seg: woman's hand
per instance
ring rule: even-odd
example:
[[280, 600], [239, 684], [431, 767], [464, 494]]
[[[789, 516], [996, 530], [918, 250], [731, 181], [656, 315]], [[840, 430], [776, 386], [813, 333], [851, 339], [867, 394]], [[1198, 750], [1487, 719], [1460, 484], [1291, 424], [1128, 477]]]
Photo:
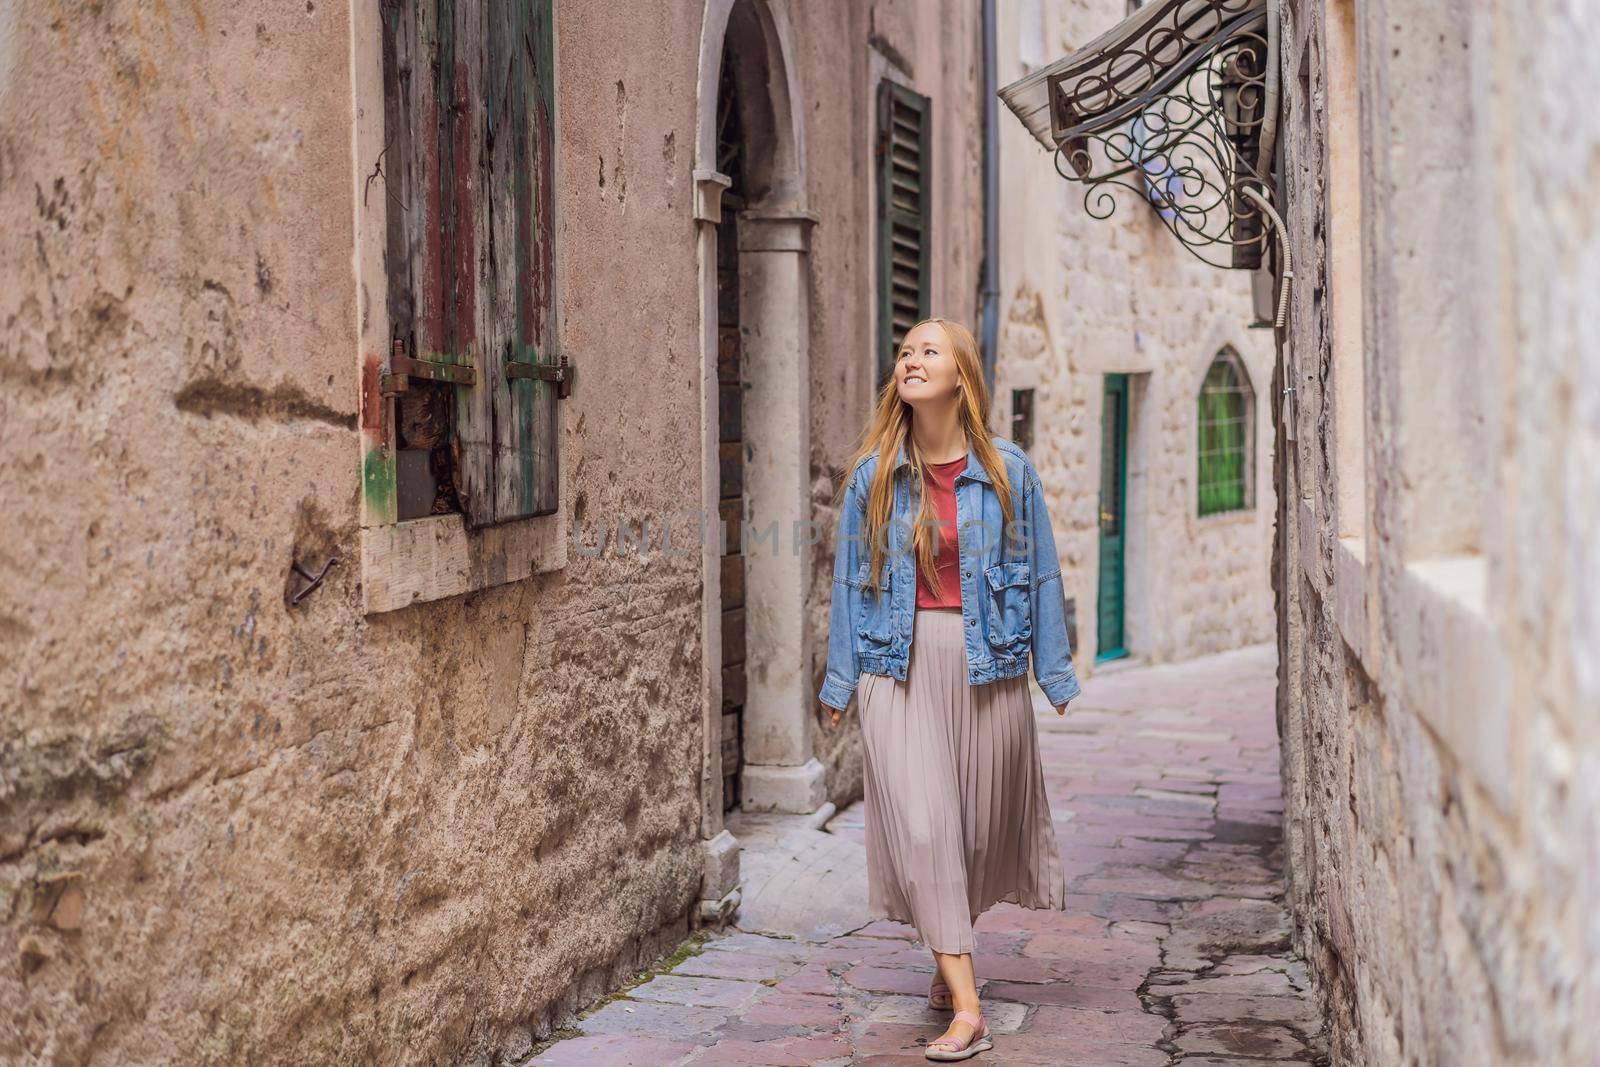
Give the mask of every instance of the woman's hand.
[[1056, 706], [1055, 710], [1057, 711], [1058, 715], [1064, 716], [1069, 703], [1063, 703], [1062, 705]]
[[829, 715], [829, 728], [837, 728], [842, 721], [842, 712], [839, 710], [819, 701], [819, 707]]

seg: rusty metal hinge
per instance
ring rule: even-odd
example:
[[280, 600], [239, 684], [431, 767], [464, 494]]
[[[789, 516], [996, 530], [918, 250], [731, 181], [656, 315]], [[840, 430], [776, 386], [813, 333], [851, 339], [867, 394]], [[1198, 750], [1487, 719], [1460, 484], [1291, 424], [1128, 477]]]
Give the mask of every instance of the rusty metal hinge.
[[508, 355], [505, 363], [507, 379], [526, 379], [556, 382], [558, 399], [570, 398], [575, 381], [576, 368], [570, 365], [566, 355], [561, 355], [556, 363], [512, 360], [510, 354], [517, 350], [508, 344]]
[[477, 381], [476, 369], [470, 365], [447, 364], [435, 361], [418, 359], [407, 356], [405, 341], [396, 339], [393, 344], [388, 373], [383, 374], [380, 381], [380, 393], [390, 395], [408, 391], [412, 380], [439, 382], [456, 385], [473, 386]]

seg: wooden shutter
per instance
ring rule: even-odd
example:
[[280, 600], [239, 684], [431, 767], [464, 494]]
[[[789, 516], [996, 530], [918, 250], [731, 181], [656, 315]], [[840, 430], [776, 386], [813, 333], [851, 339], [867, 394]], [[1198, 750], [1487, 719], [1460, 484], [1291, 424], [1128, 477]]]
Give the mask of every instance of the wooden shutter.
[[931, 99], [887, 80], [880, 82], [878, 94], [878, 200], [879, 382], [892, 374], [897, 348], [911, 327], [930, 314], [931, 242]]
[[[551, 0], [499, 0], [491, 5], [498, 25], [491, 27], [491, 84], [506, 86], [505, 96], [492, 110], [497, 125], [493, 147], [494, 209], [491, 234], [497, 261], [489, 267], [497, 276], [496, 351], [518, 363], [554, 363], [553, 339], [554, 279], [554, 64]], [[495, 521], [555, 512], [557, 505], [557, 387], [554, 382], [507, 376], [503, 362], [495, 376], [497, 392]]]
[[508, 375], [508, 364], [552, 363], [554, 91], [551, 0], [389, 0], [384, 5], [388, 184], [390, 192], [387, 265], [391, 324], [414, 358], [476, 368], [473, 385], [455, 385], [453, 436], [457, 496], [469, 524], [474, 527], [557, 510], [556, 383]]

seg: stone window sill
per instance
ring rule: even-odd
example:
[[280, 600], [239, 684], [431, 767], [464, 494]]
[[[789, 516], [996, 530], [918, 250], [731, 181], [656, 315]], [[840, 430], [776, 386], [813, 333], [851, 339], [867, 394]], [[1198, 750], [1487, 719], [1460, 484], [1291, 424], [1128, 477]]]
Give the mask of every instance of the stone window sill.
[[1364, 539], [1357, 537], [1340, 537], [1335, 546], [1335, 612], [1343, 640], [1360, 663], [1370, 679], [1378, 680], [1377, 663], [1372, 655], [1374, 645], [1368, 608], [1366, 550]]
[[[1335, 544], [1334, 608], [1341, 636], [1369, 678], [1378, 683], [1385, 663], [1397, 674], [1385, 688], [1433, 732], [1503, 811], [1511, 811], [1514, 763], [1508, 670], [1489, 608], [1488, 562], [1480, 555], [1431, 558], [1412, 562], [1403, 567], [1397, 587], [1386, 596], [1382, 621], [1369, 608], [1368, 547], [1361, 537], [1342, 537]], [[1387, 651], [1380, 642], [1380, 625], [1386, 627]]]
[[1405, 565], [1391, 617], [1394, 661], [1406, 667], [1394, 681], [1403, 701], [1439, 736], [1502, 811], [1511, 811], [1514, 763], [1509, 673], [1489, 607], [1489, 576], [1487, 559], [1478, 555], [1419, 560]]
[[1196, 516], [1199, 530], [1203, 530], [1216, 527], [1224, 527], [1250, 525], [1254, 524], [1258, 518], [1257, 510], [1253, 505], [1245, 508]]

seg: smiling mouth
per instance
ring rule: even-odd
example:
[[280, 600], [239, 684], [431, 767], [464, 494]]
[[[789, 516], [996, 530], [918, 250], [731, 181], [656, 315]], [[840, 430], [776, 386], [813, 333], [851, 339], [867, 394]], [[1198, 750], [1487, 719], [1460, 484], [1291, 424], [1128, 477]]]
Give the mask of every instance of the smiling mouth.
[[915, 382], [926, 384], [926, 378], [919, 375], [907, 375], [904, 381], [906, 385]]

